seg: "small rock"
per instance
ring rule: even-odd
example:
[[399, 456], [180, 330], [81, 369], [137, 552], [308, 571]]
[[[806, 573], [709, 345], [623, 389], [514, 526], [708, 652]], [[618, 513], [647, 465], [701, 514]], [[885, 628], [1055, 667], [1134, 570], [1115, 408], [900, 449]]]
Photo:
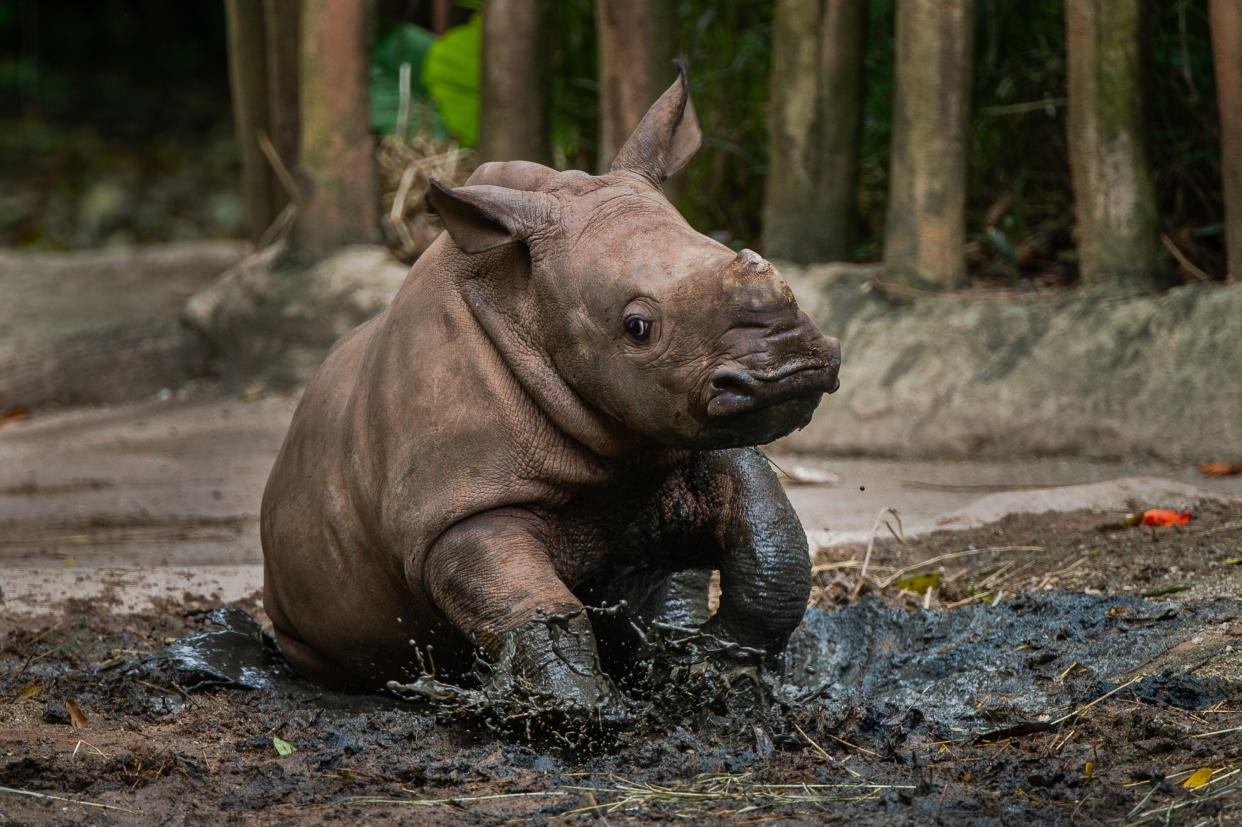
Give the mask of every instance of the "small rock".
[[71, 717], [65, 704], [58, 700], [50, 700], [47, 704], [43, 717], [44, 723], [71, 725]]

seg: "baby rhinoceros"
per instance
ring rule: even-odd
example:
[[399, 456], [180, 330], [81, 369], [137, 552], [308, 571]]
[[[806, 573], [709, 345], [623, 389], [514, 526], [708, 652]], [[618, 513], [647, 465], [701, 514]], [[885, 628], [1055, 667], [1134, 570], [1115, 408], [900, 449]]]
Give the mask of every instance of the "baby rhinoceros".
[[[266, 607], [284, 654], [300, 672], [326, 684], [377, 687], [425, 674], [458, 675], [472, 667], [478, 650], [505, 661], [525, 684], [573, 708], [598, 709], [616, 703], [615, 687], [600, 666], [597, 643], [611, 643], [600, 619], [597, 639], [582, 606], [625, 603], [641, 620], [698, 626], [721, 639], [778, 654], [804, 612], [811, 579], [805, 534], [767, 460], [754, 447], [807, 425], [823, 394], [836, 390], [840, 345], [817, 330], [772, 266], [749, 249], [737, 253], [692, 229], [662, 194], [661, 183], [688, 163], [702, 140], [683, 73], [643, 117], [606, 175], [595, 176], [523, 162], [485, 163], [458, 189], [432, 185], [426, 199], [448, 229], [417, 262], [388, 308], [338, 341], [305, 392], [264, 492], [261, 517]], [[707, 620], [707, 581], [719, 569], [722, 594], [716, 614]], [[542, 615], [562, 615], [559, 627]]]

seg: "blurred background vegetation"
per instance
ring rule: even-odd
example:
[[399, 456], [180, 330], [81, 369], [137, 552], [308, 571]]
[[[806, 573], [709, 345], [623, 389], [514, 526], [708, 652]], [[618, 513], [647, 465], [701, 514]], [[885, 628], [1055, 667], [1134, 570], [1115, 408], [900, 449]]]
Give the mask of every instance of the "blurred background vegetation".
[[217, 3], [43, 2], [0, 0], [0, 245], [36, 249], [62, 249], [239, 235], [244, 223], [230, 110], [223, 8]]
[[[173, 4], [148, 0], [0, 0], [0, 246], [50, 250], [243, 235], [245, 222], [230, 107], [224, 7], [217, 1]], [[1075, 273], [1073, 200], [1066, 144], [1066, 33], [1062, 1], [977, 0], [968, 160], [967, 258], [976, 281], [1068, 283]], [[695, 227], [733, 246], [759, 247], [767, 159], [767, 106], [774, 3], [763, 0], [677, 0], [677, 52], [689, 59], [691, 86], [706, 140], [679, 191], [679, 207]], [[1150, 71], [1145, 83], [1150, 149], [1163, 232], [1176, 238], [1201, 270], [1218, 275], [1224, 266], [1219, 134], [1207, 13], [1203, 1], [1155, 0], [1147, 5]], [[471, 145], [476, 135], [453, 122], [425, 64], [438, 47], [428, 1], [382, 0], [376, 4], [376, 40], [372, 56], [371, 129], [381, 138], [401, 129], [400, 140]], [[599, 138], [598, 69], [593, 0], [562, 0], [554, 3], [551, 106], [552, 157], [557, 165], [596, 170]], [[867, 14], [855, 260], [875, 260], [882, 254], [894, 85], [894, 4], [871, 1]], [[468, 27], [480, 4], [464, 1], [453, 6], [451, 25]], [[404, 127], [399, 79], [402, 62], [412, 66]], [[459, 35], [446, 60], [469, 60], [470, 38]]]

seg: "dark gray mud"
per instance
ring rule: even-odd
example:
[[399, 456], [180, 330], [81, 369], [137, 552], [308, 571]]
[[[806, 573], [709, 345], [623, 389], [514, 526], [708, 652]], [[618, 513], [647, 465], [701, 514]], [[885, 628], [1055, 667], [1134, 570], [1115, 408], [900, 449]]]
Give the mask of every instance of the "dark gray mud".
[[[508, 739], [571, 752], [633, 732], [646, 734], [690, 721], [739, 728], [749, 720], [780, 720], [794, 710], [816, 709], [827, 716], [847, 707], [890, 722], [915, 718], [931, 727], [980, 735], [1000, 727], [1047, 723], [1077, 706], [1126, 686], [1135, 697], [1191, 710], [1208, 708], [1242, 691], [1242, 677], [1199, 676], [1195, 668], [1233, 645], [1224, 639], [1196, 649], [1195, 663], [1141, 672], [1171, 649], [1211, 627], [1225, 628], [1242, 619], [1242, 601], [1229, 598], [1179, 603], [1058, 591], [1019, 596], [999, 606], [980, 604], [950, 612], [891, 608], [872, 595], [839, 611], [810, 608], [789, 643], [777, 673], [763, 668], [759, 653], [680, 628], [644, 629], [645, 650], [626, 675], [611, 675], [626, 694], [627, 718], [600, 722], [587, 710], [564, 710], [553, 697], [530, 693], [501, 664], [479, 659], [477, 680], [460, 685], [428, 677], [410, 684], [389, 684], [394, 703], [439, 718], [487, 728]], [[219, 608], [204, 613], [209, 629], [181, 638], [124, 671], [189, 693], [218, 686], [282, 692], [314, 706], [343, 709], [383, 705], [376, 695], [328, 693], [299, 678], [282, 657], [275, 642], [248, 613], [236, 608]]]
[[[172, 605], [145, 615], [117, 615], [107, 606], [70, 601], [62, 615], [9, 632], [0, 656], [0, 823], [493, 823], [513, 820], [541, 824], [689, 821], [865, 824], [1238, 823], [1242, 811], [1242, 688], [1233, 662], [1242, 641], [1242, 605], [1232, 594], [1177, 600], [1061, 589], [1011, 594], [999, 602], [926, 610], [889, 588], [832, 610], [810, 609], [778, 671], [759, 669], [739, 651], [724, 661], [714, 643], [666, 629], [651, 631], [647, 666], [620, 680], [634, 714], [624, 727], [599, 727], [549, 708], [546, 699], [488, 694], [488, 672], [474, 685], [425, 687], [419, 698], [328, 692], [292, 674], [258, 624], [258, 599], [226, 607]], [[1115, 557], [1098, 515], [1060, 515], [876, 549], [873, 566], [899, 553], [903, 567], [947, 552], [1027, 547], [1039, 536], [1051, 571], [1087, 545], [1099, 553], [1072, 574], [1130, 590], [1152, 590], [1156, 560], [1176, 561], [1180, 581], [1218, 570], [1242, 542], [1236, 512], [1205, 513], [1197, 532], [1123, 535], [1116, 541], [1132, 553]], [[1212, 775], [1203, 786], [1184, 786], [1205, 768]], [[1210, 582], [1231, 584], [1235, 563]], [[997, 561], [985, 559], [974, 570], [982, 579]]]
[[[996, 606], [985, 603], [949, 611], [909, 611], [888, 607], [872, 596], [837, 612], [811, 609], [791, 640], [785, 659], [786, 681], [802, 693], [797, 701], [835, 708], [860, 704], [878, 715], [915, 714], [932, 723], [958, 728], [991, 729], [997, 724], [1050, 720], [1127, 682], [1133, 693], [1189, 709], [1206, 708], [1242, 690], [1242, 674], [1232, 681], [1213, 675], [1197, 676], [1192, 668], [1167, 668], [1145, 676], [1140, 671], [1182, 641], [1188, 641], [1206, 627], [1227, 626], [1242, 617], [1242, 602], [1227, 597], [1193, 603], [1151, 601], [1128, 596], [1096, 596], [1060, 591], [1021, 595]], [[1232, 644], [1222, 641], [1197, 649], [1197, 658], [1208, 659]]]

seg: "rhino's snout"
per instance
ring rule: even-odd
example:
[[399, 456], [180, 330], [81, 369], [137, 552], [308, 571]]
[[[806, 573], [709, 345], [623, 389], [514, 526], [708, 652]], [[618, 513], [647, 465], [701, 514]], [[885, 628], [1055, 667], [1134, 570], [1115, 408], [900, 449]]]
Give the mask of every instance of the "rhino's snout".
[[835, 369], [821, 363], [801, 364], [796, 363], [770, 373], [741, 370], [735, 367], [721, 367], [713, 376], [707, 412], [710, 417], [725, 417], [773, 405], [799, 397], [818, 398], [821, 394], [834, 392], [839, 385]]
[[841, 350], [838, 340], [822, 335], [804, 316], [795, 323], [774, 325], [762, 339], [762, 346], [753, 351], [753, 357], [730, 361], [715, 369], [708, 389], [706, 411], [709, 418], [731, 417], [803, 400], [813, 408], [823, 394], [835, 392], [839, 387], [838, 374], [841, 362]]

